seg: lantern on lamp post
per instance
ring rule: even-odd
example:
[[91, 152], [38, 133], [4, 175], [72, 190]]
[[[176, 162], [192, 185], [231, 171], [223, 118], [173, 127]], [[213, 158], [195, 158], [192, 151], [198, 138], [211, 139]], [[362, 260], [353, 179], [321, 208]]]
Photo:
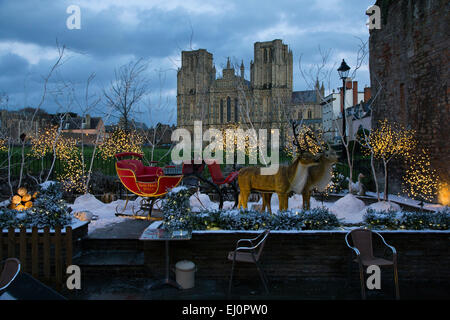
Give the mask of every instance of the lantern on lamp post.
[[343, 82], [343, 97], [341, 107], [341, 112], [343, 120], [342, 131], [343, 137], [343, 141], [346, 142], [346, 121], [345, 116], [346, 118], [345, 111], [345, 101], [346, 95], [345, 97], [346, 89], [346, 80], [348, 76], [350, 69], [350, 68], [346, 63], [344, 59], [343, 59], [341, 64], [339, 68], [337, 70], [339, 75]]

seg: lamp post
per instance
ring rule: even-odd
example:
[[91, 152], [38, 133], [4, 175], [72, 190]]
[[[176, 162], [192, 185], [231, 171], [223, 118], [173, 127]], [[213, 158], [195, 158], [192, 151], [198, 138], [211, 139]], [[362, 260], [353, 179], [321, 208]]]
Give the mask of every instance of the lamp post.
[[346, 141], [346, 121], [345, 116], [346, 118], [345, 111], [345, 101], [346, 95], [345, 97], [346, 89], [346, 80], [348, 76], [350, 69], [350, 68], [346, 63], [344, 59], [343, 59], [341, 64], [339, 68], [337, 70], [341, 79], [342, 79], [343, 83], [343, 99], [341, 107], [341, 112], [343, 120], [343, 122], [342, 131], [344, 144]]

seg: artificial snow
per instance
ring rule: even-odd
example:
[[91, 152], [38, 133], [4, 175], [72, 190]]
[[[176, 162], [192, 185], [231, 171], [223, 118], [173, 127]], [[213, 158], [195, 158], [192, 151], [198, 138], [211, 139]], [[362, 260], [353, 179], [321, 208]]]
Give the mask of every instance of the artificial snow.
[[367, 209], [371, 209], [375, 211], [401, 211], [401, 207], [396, 203], [388, 201], [381, 201], [372, 204], [367, 207]]
[[[420, 208], [420, 201], [415, 200], [407, 197], [404, 197], [397, 195], [388, 194], [388, 200], [391, 200], [401, 204], [404, 204], [418, 208]], [[425, 203], [424, 204], [423, 208], [426, 209], [431, 210], [436, 212], [444, 210], [447, 207], [439, 204]], [[369, 192], [366, 192], [367, 195], [372, 197], [376, 197], [377, 196], [375, 192]], [[380, 199], [384, 199], [384, 193], [380, 191]]]
[[40, 185], [43, 191], [44, 190], [45, 190], [52, 185], [58, 182], [54, 181], [49, 181], [51, 180], [47, 181], [46, 181], [40, 184]]
[[[288, 210], [301, 210], [303, 206], [303, 200], [302, 195], [295, 194], [288, 199]], [[329, 202], [324, 202], [318, 201], [312, 197], [310, 199], [310, 205], [311, 209], [324, 207], [329, 208], [333, 205]], [[278, 213], [279, 209], [279, 202], [278, 195], [274, 192], [271, 199], [271, 205], [272, 213]], [[262, 199], [255, 203], [249, 202], [248, 207], [251, 209], [260, 209], [262, 204]]]
[[[102, 228], [109, 225], [122, 222], [124, 218], [118, 217], [115, 215], [116, 209], [121, 211], [124, 206], [125, 206], [126, 200], [117, 200], [107, 204], [99, 200], [94, 195], [87, 193], [89, 194], [82, 195], [76, 198], [73, 204], [68, 204], [68, 206], [72, 208], [73, 213], [90, 211], [97, 220], [92, 220], [89, 225], [89, 234], [98, 228]], [[139, 196], [135, 201], [128, 201], [127, 206], [123, 213], [133, 215], [133, 209], [135, 213], [140, 207], [140, 201], [143, 199]], [[154, 209], [158, 207], [158, 205], [154, 205]], [[75, 215], [73, 219], [76, 219]]]
[[190, 200], [190, 205], [192, 213], [193, 212], [199, 212], [207, 210], [217, 210], [220, 204], [212, 202], [207, 194], [199, 193], [201, 192], [197, 192], [191, 196], [189, 200]]
[[[310, 199], [311, 210], [312, 208], [326, 207], [340, 219], [343, 223], [354, 224], [363, 222], [363, 217], [369, 207], [376, 211], [401, 211], [400, 206], [394, 202], [386, 202], [382, 201], [366, 206], [363, 201], [351, 194], [346, 194], [345, 196], [333, 203], [319, 201], [312, 197]], [[96, 220], [92, 220], [89, 225], [89, 233], [98, 228], [102, 228], [111, 224], [122, 222], [124, 218], [115, 216], [116, 208], [120, 211], [124, 207], [126, 200], [116, 200], [107, 205], [90, 194], [86, 194], [76, 198], [73, 204], [68, 204], [72, 209], [74, 214], [77, 212], [91, 212]], [[207, 194], [197, 192], [189, 198], [192, 212], [199, 212], [209, 210], [217, 210], [219, 205], [217, 202], [213, 202]], [[303, 200], [301, 195], [296, 194], [288, 199], [288, 210], [302, 210]], [[134, 211], [139, 210], [142, 198], [138, 197], [135, 201], [129, 201], [124, 213], [132, 215]], [[405, 203], [409, 205], [417, 205], [414, 200], [391, 195], [389, 195], [389, 199], [393, 201]], [[278, 195], [273, 193], [271, 203], [272, 213], [278, 213], [279, 204]], [[231, 214], [238, 210], [234, 209], [234, 201], [224, 201], [223, 209], [228, 211]], [[248, 202], [249, 209], [260, 209], [262, 204], [262, 198], [257, 202]], [[443, 206], [426, 204], [425, 208], [433, 208], [437, 211]], [[171, 190], [171, 192], [178, 192], [185, 189], [185, 187], [178, 187]], [[154, 203], [154, 209], [160, 209], [161, 202]]]
[[0, 203], [0, 207], [6, 207], [10, 204], [10, 200], [9, 199], [1, 202]]
[[347, 223], [358, 223], [363, 222], [363, 216], [365, 212], [366, 207], [363, 201], [351, 194], [347, 194], [347, 195], [337, 201], [330, 207], [330, 211], [336, 214], [337, 218], [342, 220], [342, 222]]
[[188, 190], [188, 188], [184, 186], [178, 186], [176, 187], [175, 187], [171, 189], [170, 190], [168, 193], [169, 194], [175, 194], [181, 191]]

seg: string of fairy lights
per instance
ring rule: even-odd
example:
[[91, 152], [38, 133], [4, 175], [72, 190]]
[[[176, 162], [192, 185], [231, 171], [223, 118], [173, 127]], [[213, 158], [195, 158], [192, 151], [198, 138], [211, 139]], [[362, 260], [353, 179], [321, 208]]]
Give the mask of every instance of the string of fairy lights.
[[83, 192], [85, 187], [85, 177], [81, 157], [81, 152], [78, 146], [78, 140], [74, 138], [63, 136], [59, 131], [58, 126], [53, 126], [40, 130], [38, 135], [31, 138], [31, 156], [37, 158], [42, 158], [49, 154], [53, 154], [62, 164], [62, 171], [58, 174], [57, 178], [61, 183], [63, 188], [67, 191], [74, 191]]
[[134, 130], [126, 131], [118, 127], [100, 143], [98, 147], [99, 155], [105, 160], [113, 158], [116, 153], [127, 152], [143, 153], [142, 146], [144, 141], [144, 137], [140, 134]]
[[284, 150], [287, 155], [292, 158], [298, 153], [298, 149], [300, 148], [301, 150], [308, 151], [314, 155], [315, 155], [324, 150], [326, 144], [323, 138], [323, 133], [320, 131], [315, 131], [308, 126], [302, 125], [298, 130], [296, 134], [299, 147], [295, 146], [296, 142], [296, 138], [292, 135], [287, 138]]

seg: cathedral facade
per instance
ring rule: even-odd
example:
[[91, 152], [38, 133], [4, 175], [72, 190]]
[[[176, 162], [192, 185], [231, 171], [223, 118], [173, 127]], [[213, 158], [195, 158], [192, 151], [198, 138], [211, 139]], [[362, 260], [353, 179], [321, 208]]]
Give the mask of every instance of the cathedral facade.
[[[222, 129], [234, 124], [244, 128], [265, 129], [280, 129], [280, 136], [283, 141], [289, 132], [290, 120], [304, 119], [306, 123], [317, 128], [321, 126], [322, 115], [319, 95], [316, 90], [302, 91], [293, 91], [293, 58], [292, 51], [281, 40], [277, 39], [272, 41], [254, 43], [254, 60], [250, 62], [250, 80], [245, 79], [245, 68], [244, 63], [232, 63], [229, 58], [226, 66], [223, 70], [221, 77], [216, 78], [216, 71], [213, 59], [213, 55], [204, 49], [182, 52], [182, 63], [177, 75], [177, 127], [192, 130], [195, 121], [201, 120], [204, 127]], [[325, 90], [316, 84], [317, 90]]]

